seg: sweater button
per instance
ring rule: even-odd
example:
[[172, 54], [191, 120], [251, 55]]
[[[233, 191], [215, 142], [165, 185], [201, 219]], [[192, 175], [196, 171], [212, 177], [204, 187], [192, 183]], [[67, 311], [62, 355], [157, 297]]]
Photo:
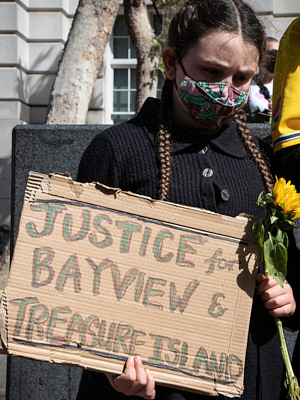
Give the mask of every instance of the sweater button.
[[205, 177], [211, 177], [213, 174], [213, 170], [210, 168], [206, 168], [202, 171], [202, 175]]
[[230, 197], [229, 191], [225, 189], [221, 191], [221, 196], [224, 201], [228, 201]]
[[208, 146], [204, 146], [206, 147], [202, 147], [204, 148], [200, 150], [199, 153], [200, 154], [204, 155], [205, 154], [206, 154], [208, 150]]

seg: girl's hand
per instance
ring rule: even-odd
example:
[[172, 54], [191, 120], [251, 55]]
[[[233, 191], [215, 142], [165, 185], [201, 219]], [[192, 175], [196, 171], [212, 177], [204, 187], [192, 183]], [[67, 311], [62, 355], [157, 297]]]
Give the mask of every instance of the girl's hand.
[[296, 307], [296, 303], [293, 295], [293, 291], [291, 287], [287, 281], [285, 281], [283, 289], [273, 277], [267, 277], [262, 274], [257, 274], [257, 280], [258, 284], [257, 293], [260, 297], [260, 299], [264, 302], [264, 306], [269, 310], [269, 314], [275, 317], [288, 317], [293, 315], [295, 311]]
[[132, 395], [141, 397], [150, 400], [155, 399], [155, 382], [151, 374], [148, 369], [144, 369], [140, 356], [133, 357], [129, 357], [126, 362], [124, 372], [120, 375], [106, 373], [107, 378], [112, 386], [115, 390], [124, 394], [128, 396]]

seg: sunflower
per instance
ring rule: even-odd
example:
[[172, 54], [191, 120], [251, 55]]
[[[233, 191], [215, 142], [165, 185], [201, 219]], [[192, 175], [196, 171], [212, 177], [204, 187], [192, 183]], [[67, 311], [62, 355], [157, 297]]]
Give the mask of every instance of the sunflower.
[[283, 209], [285, 214], [292, 212], [296, 214], [290, 219], [295, 219], [300, 217], [300, 193], [297, 193], [295, 185], [291, 184], [291, 181], [285, 182], [287, 181], [283, 178], [278, 179], [276, 176], [276, 181], [273, 188], [274, 202], [275, 207], [276, 206], [280, 205]]

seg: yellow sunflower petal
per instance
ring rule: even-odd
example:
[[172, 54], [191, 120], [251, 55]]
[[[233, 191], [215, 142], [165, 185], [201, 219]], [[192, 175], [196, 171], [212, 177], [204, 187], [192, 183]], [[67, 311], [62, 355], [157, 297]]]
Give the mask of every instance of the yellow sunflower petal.
[[275, 197], [274, 202], [275, 207], [280, 204], [284, 206], [284, 213], [288, 213], [292, 211], [297, 212], [293, 219], [300, 217], [300, 194], [296, 190], [295, 185], [291, 184], [291, 181], [286, 182], [285, 178], [277, 178], [276, 176], [276, 181], [273, 188]]

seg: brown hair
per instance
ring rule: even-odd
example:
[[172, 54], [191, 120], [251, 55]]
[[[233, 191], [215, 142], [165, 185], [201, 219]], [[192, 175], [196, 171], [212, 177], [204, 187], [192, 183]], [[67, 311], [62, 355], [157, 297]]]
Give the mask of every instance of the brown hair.
[[[180, 58], [184, 57], [187, 50], [195, 44], [208, 29], [231, 32], [240, 34], [245, 42], [253, 44], [257, 49], [259, 53], [259, 59], [262, 60], [265, 46], [265, 36], [264, 29], [255, 14], [251, 7], [242, 0], [188, 0], [179, 10], [173, 18], [170, 24], [168, 38], [168, 45], [174, 49]], [[159, 198], [164, 201], [167, 197], [170, 182], [170, 174], [171, 170], [170, 155], [170, 140], [172, 128], [172, 81], [166, 79], [162, 92], [160, 118], [160, 125], [156, 140], [156, 147], [160, 164], [160, 175]], [[249, 153], [257, 165], [260, 172], [264, 180], [267, 190], [271, 191], [272, 179], [267, 166], [257, 146], [256, 146], [246, 125], [243, 111], [239, 111], [234, 117], [234, 122], [239, 133]]]

